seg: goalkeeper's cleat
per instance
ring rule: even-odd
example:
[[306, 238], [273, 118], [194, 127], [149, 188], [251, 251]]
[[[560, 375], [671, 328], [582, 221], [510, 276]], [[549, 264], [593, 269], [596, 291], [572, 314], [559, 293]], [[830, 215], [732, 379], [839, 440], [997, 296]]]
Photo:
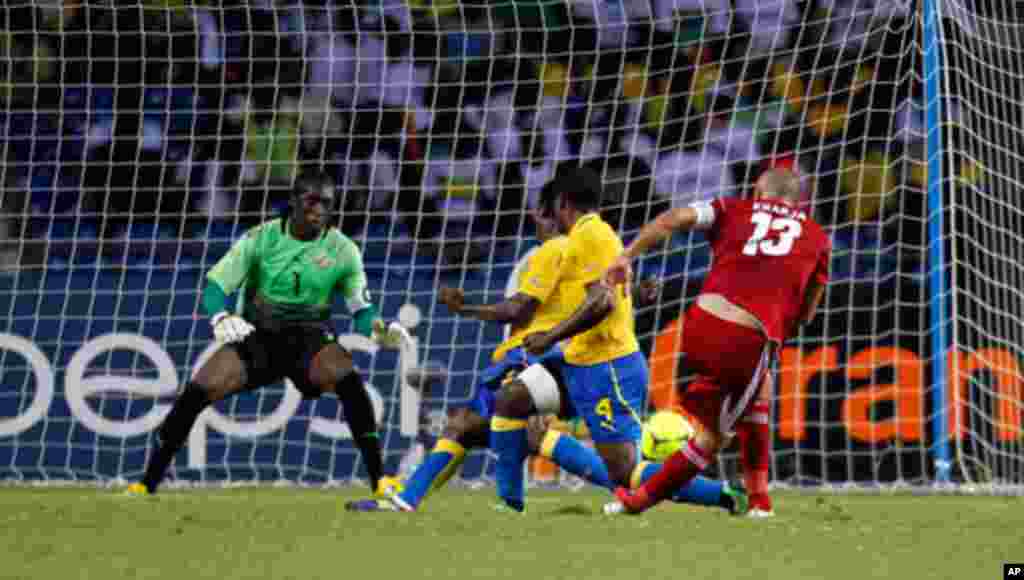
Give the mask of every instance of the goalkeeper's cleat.
[[136, 497], [144, 497], [154, 495], [143, 483], [136, 482], [131, 484], [124, 490], [123, 494], [127, 496]]
[[738, 484], [731, 484], [726, 483], [723, 488], [723, 493], [732, 499], [732, 504], [729, 510], [731, 515], [740, 516], [748, 514], [750, 507], [750, 498], [743, 486]]
[[350, 501], [345, 504], [346, 511], [355, 512], [393, 512], [400, 511], [399, 508], [386, 499], [365, 499], [361, 500]]
[[772, 510], [763, 510], [759, 508], [752, 508], [747, 512], [746, 517], [753, 519], [763, 519], [775, 517], [775, 512]]
[[380, 478], [373, 497], [380, 498], [386, 498], [401, 493], [404, 489], [404, 484], [402, 478], [395, 476], [384, 476]]

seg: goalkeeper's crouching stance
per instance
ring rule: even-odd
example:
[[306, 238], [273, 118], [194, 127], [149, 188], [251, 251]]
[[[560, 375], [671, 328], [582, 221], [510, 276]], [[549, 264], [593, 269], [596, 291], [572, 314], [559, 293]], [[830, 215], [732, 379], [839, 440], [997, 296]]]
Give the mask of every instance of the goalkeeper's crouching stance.
[[[289, 215], [254, 227], [209, 271], [202, 299], [217, 341], [223, 344], [185, 386], [157, 433], [160, 443], [150, 459], [141, 482], [129, 485], [129, 494], [155, 494], [174, 456], [183, 445], [199, 414], [209, 405], [232, 395], [278, 382], [287, 376], [307, 399], [333, 392], [342, 403], [345, 419], [362, 456], [373, 489], [377, 489], [384, 464], [371, 401], [350, 353], [338, 343], [330, 324], [331, 309], [336, 294], [343, 295], [357, 331], [387, 348], [398, 348], [406, 332], [396, 323], [384, 324], [370, 299], [360, 252], [356, 245], [336, 228], [325, 225], [334, 203], [333, 184], [324, 175], [301, 178], [291, 196]], [[226, 311], [226, 296], [241, 290], [242, 315]]]

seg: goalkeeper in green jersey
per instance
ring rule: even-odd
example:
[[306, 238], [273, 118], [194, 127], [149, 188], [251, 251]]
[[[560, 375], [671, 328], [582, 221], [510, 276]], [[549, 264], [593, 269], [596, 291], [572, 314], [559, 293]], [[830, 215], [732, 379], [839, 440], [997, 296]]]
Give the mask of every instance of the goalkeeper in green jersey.
[[[330, 322], [332, 304], [337, 294], [343, 295], [357, 331], [386, 348], [398, 348], [407, 333], [398, 323], [385, 324], [371, 302], [360, 252], [356, 245], [336, 228], [326, 226], [327, 214], [335, 202], [332, 182], [322, 174], [300, 178], [291, 196], [289, 215], [255, 226], [209, 271], [202, 299], [217, 341], [223, 344], [186, 385], [159, 430], [159, 446], [150, 459], [142, 481], [129, 486], [129, 494], [155, 494], [175, 453], [181, 448], [199, 414], [209, 405], [232, 395], [289, 378], [307, 399], [331, 392], [340, 399], [347, 422], [364, 461], [374, 491], [382, 475], [382, 454], [371, 402], [362, 379], [354, 367], [352, 355], [336, 341]], [[239, 315], [226, 310], [226, 295], [241, 290]]]

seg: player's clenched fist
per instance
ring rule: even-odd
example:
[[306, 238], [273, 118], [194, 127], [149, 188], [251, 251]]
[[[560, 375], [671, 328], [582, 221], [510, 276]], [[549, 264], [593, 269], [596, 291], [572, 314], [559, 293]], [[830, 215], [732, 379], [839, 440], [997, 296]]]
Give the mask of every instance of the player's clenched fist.
[[657, 299], [660, 288], [658, 281], [653, 278], [647, 278], [639, 283], [635, 289], [634, 300], [637, 305], [642, 306], [653, 304]]
[[455, 288], [445, 287], [440, 288], [438, 300], [443, 304], [454, 314], [458, 314], [463, 307], [465, 298], [463, 290]]
[[225, 343], [235, 343], [244, 340], [248, 335], [254, 331], [255, 327], [240, 316], [224, 312], [220, 312], [211, 318], [211, 323], [216, 340]]
[[607, 270], [604, 276], [604, 282], [610, 286], [614, 286], [622, 284], [627, 285], [631, 282], [632, 275], [631, 260], [625, 255], [620, 255]]
[[528, 334], [523, 340], [523, 346], [529, 354], [536, 355], [540, 355], [549, 350], [552, 345], [549, 334], [544, 332]]

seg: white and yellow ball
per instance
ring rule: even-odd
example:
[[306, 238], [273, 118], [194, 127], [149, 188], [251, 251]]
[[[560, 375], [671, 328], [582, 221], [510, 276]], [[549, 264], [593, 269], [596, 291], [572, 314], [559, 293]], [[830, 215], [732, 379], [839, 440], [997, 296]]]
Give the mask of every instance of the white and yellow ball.
[[646, 460], [663, 461], [683, 446], [689, 439], [695, 435], [695, 429], [686, 418], [679, 414], [671, 411], [659, 411], [650, 417], [643, 427], [641, 443], [641, 450]]

